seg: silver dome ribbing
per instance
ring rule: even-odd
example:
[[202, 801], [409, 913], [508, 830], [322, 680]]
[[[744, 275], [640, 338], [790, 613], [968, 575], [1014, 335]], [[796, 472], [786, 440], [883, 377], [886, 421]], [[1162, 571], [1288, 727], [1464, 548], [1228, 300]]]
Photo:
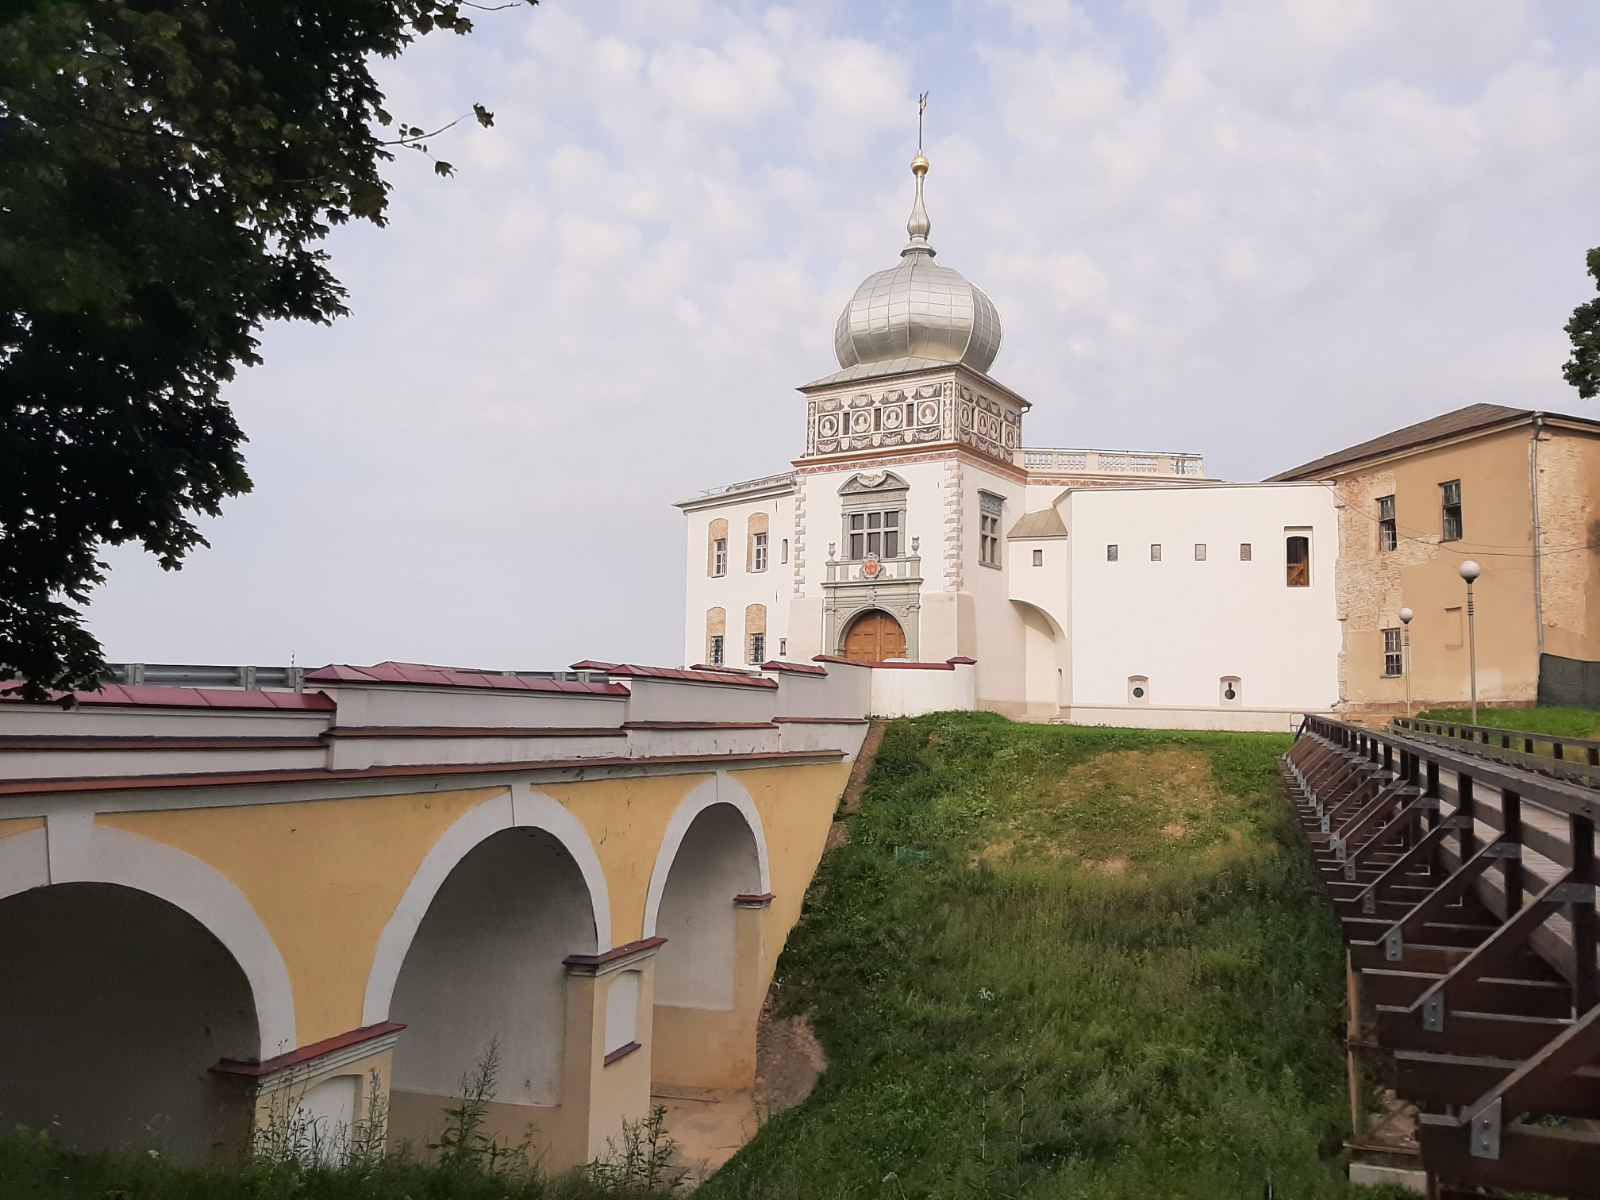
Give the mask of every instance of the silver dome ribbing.
[[999, 351], [1002, 333], [998, 312], [987, 294], [956, 271], [933, 262], [936, 253], [927, 240], [931, 225], [923, 200], [923, 177], [928, 165], [920, 155], [912, 165], [916, 181], [915, 201], [907, 227], [910, 239], [897, 266], [872, 274], [860, 285], [838, 319], [835, 334], [836, 355], [842, 368], [911, 357], [962, 364], [986, 373]]

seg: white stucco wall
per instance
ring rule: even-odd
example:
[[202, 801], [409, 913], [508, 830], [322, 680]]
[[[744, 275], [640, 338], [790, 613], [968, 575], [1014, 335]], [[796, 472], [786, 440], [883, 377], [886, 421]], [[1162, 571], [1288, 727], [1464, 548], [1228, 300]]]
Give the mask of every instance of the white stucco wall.
[[[1140, 708], [1220, 708], [1220, 682], [1225, 675], [1240, 678], [1241, 709], [1314, 710], [1330, 708], [1337, 699], [1337, 660], [1340, 636], [1333, 591], [1338, 547], [1333, 490], [1327, 484], [1230, 485], [1070, 492], [1062, 503], [1071, 549], [1070, 631], [1072, 646], [1070, 701], [1073, 709], [1127, 709], [1129, 676], [1148, 676], [1148, 703]], [[1287, 529], [1308, 529], [1311, 540], [1311, 584], [1307, 588], [1287, 587], [1285, 537]], [[1240, 561], [1240, 543], [1251, 543], [1252, 561]], [[1162, 562], [1150, 561], [1150, 544], [1163, 546]], [[1107, 562], [1106, 545], [1119, 545], [1119, 561]], [[1206, 561], [1194, 560], [1197, 542], [1207, 546]], [[1165, 724], [1188, 724], [1176, 715]]]
[[976, 707], [976, 673], [972, 664], [956, 664], [949, 670], [934, 667], [872, 668], [872, 714], [877, 717], [890, 718], [953, 710], [968, 711]]
[[[686, 574], [683, 655], [683, 666], [703, 663], [706, 659], [706, 613], [712, 607], [722, 607], [726, 613], [724, 665], [739, 667], [747, 665], [745, 608], [758, 603], [767, 606], [767, 659], [780, 657], [780, 640], [787, 637], [795, 532], [792, 494], [768, 492], [752, 498], [737, 496], [686, 510], [685, 570]], [[728, 573], [718, 578], [707, 573], [710, 525], [718, 518], [728, 522]], [[768, 514], [768, 565], [764, 571], [755, 572], [749, 558], [748, 521], [757, 512]], [[785, 542], [789, 548], [789, 561], [785, 561]]]

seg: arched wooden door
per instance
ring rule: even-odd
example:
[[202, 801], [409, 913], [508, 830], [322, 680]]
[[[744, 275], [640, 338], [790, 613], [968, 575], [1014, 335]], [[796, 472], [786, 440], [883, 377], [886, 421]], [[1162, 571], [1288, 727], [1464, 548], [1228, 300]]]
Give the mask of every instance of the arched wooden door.
[[907, 658], [907, 643], [905, 633], [897, 621], [889, 614], [880, 610], [869, 610], [856, 617], [848, 627], [843, 644], [843, 657], [852, 661], [873, 662]]

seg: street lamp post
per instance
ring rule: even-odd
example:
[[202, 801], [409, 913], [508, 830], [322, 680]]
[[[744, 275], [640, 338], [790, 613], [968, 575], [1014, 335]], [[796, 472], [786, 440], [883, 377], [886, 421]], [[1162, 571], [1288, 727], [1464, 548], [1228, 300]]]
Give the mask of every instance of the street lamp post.
[[1402, 607], [1398, 614], [1403, 626], [1402, 671], [1405, 680], [1406, 712], [1408, 720], [1412, 714], [1412, 692], [1410, 680], [1410, 647], [1409, 626], [1415, 615], [1411, 607]]
[[1475, 653], [1475, 613], [1473, 583], [1481, 574], [1481, 566], [1475, 560], [1466, 560], [1460, 565], [1459, 573], [1466, 585], [1466, 603], [1468, 634], [1469, 662], [1469, 677], [1471, 704], [1471, 723], [1476, 726], [1477, 718], [1476, 660]]

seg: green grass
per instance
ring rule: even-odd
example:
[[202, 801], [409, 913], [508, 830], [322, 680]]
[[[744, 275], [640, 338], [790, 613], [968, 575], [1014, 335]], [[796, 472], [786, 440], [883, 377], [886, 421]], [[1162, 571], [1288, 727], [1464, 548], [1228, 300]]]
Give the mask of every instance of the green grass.
[[444, 1169], [401, 1159], [389, 1159], [364, 1168], [305, 1168], [281, 1165], [255, 1165], [240, 1169], [179, 1167], [156, 1158], [114, 1158], [65, 1152], [46, 1139], [20, 1131], [0, 1136], [0, 1198], [7, 1200], [327, 1200], [588, 1200], [646, 1192], [599, 1187], [580, 1173], [551, 1179], [531, 1170], [495, 1171], [471, 1167]]
[[787, 1004], [812, 1013], [831, 1063], [809, 1102], [776, 1118], [701, 1191], [708, 1200], [857, 1197], [1262, 1197], [1352, 1196], [1339, 1155], [1347, 1111], [1341, 1046], [1342, 957], [1336, 930], [1301, 848], [1291, 842], [1273, 762], [1289, 743], [1282, 735], [1183, 734], [1014, 724], [987, 714], [957, 714], [897, 722], [888, 731], [848, 843], [829, 857], [779, 968]]
[[[1485, 727], [1540, 733], [1559, 736], [1591, 739], [1600, 738], [1600, 711], [1585, 708], [1554, 706], [1540, 706], [1529, 708], [1480, 708], [1478, 724]], [[1422, 719], [1469, 723], [1471, 716], [1468, 708], [1439, 708], [1418, 713]]]

